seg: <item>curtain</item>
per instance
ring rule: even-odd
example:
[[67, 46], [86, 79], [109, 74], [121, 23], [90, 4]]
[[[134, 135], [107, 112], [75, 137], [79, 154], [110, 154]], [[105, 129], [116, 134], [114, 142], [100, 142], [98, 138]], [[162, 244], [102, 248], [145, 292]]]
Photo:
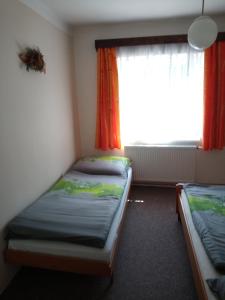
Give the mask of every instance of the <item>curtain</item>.
[[168, 44], [150, 45], [130, 47], [121, 47], [117, 49], [117, 53], [120, 94], [121, 136], [122, 144], [127, 145], [150, 145], [167, 144], [192, 145], [200, 142], [202, 135], [203, 99], [203, 82], [204, 52], [198, 52], [191, 48], [185, 43], [179, 44]]
[[116, 57], [116, 49], [112, 48], [99, 48], [97, 54], [97, 109], [96, 132], [96, 148], [103, 150], [107, 150], [116, 148], [119, 149], [121, 148], [120, 137], [120, 128], [119, 105], [118, 78], [117, 64]]
[[204, 111], [203, 134], [203, 144], [202, 146], [204, 150], [221, 149], [225, 146], [225, 41], [221, 41], [215, 43], [209, 48], [205, 50], [205, 54], [204, 81]]

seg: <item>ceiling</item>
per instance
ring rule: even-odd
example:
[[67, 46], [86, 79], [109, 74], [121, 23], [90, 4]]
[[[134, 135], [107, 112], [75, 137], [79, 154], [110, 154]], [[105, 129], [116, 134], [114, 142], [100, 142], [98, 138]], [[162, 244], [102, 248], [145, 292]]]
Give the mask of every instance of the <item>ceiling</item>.
[[[29, 0], [34, 7], [34, 3], [40, 7], [40, 6], [53, 14], [65, 24], [76, 25], [110, 23], [134, 21], [147, 21], [152, 19], [156, 19], [178, 17], [187, 17], [200, 15], [202, 7], [202, 0]], [[205, 6], [204, 13], [211, 16], [225, 14], [225, 0], [205, 0]]]

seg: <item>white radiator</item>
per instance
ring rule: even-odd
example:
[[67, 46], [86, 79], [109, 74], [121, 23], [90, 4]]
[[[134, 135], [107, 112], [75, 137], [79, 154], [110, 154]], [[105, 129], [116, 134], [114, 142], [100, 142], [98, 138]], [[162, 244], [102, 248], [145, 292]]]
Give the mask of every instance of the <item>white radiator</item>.
[[135, 181], [169, 183], [180, 182], [184, 181], [189, 182], [195, 182], [196, 164], [196, 156], [197, 148], [187, 147], [182, 148], [170, 147], [152, 147], [130, 146], [126, 146], [124, 150], [125, 155], [132, 159], [133, 163], [133, 178]]

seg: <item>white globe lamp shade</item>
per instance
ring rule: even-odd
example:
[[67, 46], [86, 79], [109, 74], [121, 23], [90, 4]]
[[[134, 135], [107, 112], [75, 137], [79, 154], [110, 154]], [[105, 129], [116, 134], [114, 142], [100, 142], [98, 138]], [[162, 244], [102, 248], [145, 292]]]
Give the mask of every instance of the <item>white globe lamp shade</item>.
[[191, 47], [197, 50], [203, 50], [211, 46], [215, 41], [217, 37], [218, 31], [217, 24], [208, 16], [203, 16], [197, 17], [191, 25], [188, 31], [188, 42]]

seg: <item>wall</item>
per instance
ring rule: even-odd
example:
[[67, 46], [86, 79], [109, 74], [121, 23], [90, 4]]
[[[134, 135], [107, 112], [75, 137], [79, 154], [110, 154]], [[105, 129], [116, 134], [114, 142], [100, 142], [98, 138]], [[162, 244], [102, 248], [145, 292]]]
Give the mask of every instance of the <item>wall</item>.
[[[128, 23], [112, 25], [86, 26], [76, 27], [74, 30], [74, 45], [76, 69], [75, 70], [75, 79], [77, 90], [78, 107], [79, 113], [81, 132], [81, 151], [82, 155], [87, 155], [99, 152], [94, 149], [96, 114], [96, 53], [94, 43], [96, 39], [102, 39], [126, 37], [131, 37], [160, 35], [181, 34], [186, 33], [193, 19], [186, 19], [173, 19], [163, 20], [141, 23]], [[196, 150], [194, 156], [193, 170], [188, 170], [195, 175], [195, 180], [203, 182], [225, 182], [225, 152], [216, 152], [206, 153], [200, 150]], [[157, 181], [157, 178], [165, 178], [164, 174], [165, 170], [163, 165], [158, 171], [158, 175], [155, 179], [153, 174], [150, 179], [147, 172], [140, 177], [136, 171], [137, 180], [146, 179]], [[218, 17], [214, 18], [219, 26], [219, 31], [225, 31], [225, 17]], [[179, 176], [180, 180], [185, 180], [184, 172], [182, 171]], [[151, 161], [145, 163], [146, 168], [151, 168]], [[135, 157], [141, 157], [141, 154], [135, 154]], [[186, 160], [185, 164], [190, 163]], [[124, 153], [116, 151], [115, 153]], [[172, 155], [175, 157], [175, 151]], [[168, 179], [168, 177], [166, 181], [173, 181]]]
[[[3, 240], [5, 226], [10, 219], [49, 188], [52, 184], [72, 163], [76, 157], [78, 141], [75, 141], [79, 134], [73, 129], [77, 127], [77, 119], [74, 115], [76, 110], [73, 103], [74, 93], [72, 83], [73, 62], [72, 41], [71, 37], [52, 26], [44, 19], [16, 0], [1, 0], [0, 5], [0, 146], [0, 189], [1, 193], [0, 202], [0, 292], [15, 273], [15, 269], [10, 267], [3, 262], [3, 252], [5, 245]], [[25, 46], [38, 46], [43, 53], [47, 66], [47, 74], [30, 71], [29, 73], [20, 64], [17, 54]]]

